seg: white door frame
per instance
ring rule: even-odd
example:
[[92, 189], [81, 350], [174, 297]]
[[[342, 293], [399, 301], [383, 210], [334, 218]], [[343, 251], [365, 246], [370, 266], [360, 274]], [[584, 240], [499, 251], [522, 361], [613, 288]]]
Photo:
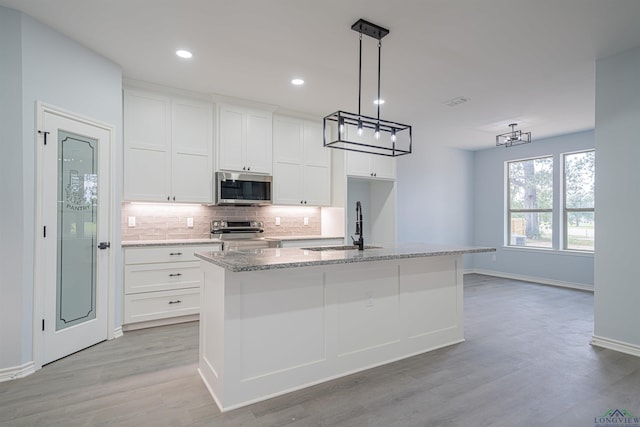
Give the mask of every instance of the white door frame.
[[108, 206], [109, 213], [108, 236], [112, 246], [108, 253], [108, 274], [107, 329], [107, 340], [115, 337], [114, 329], [115, 307], [115, 256], [117, 247], [116, 243], [113, 223], [116, 216], [116, 205], [114, 184], [116, 175], [116, 135], [114, 126], [38, 101], [36, 101], [36, 129], [34, 129], [36, 148], [35, 193], [35, 223], [34, 276], [32, 350], [34, 369], [38, 371], [42, 366], [44, 346], [43, 347], [42, 321], [44, 314], [44, 297], [45, 293], [44, 268], [44, 244], [41, 233], [44, 225], [43, 213], [41, 207], [42, 193], [42, 163], [43, 159], [44, 135], [37, 133], [43, 126], [45, 112], [103, 129], [109, 133], [110, 148], [109, 157], [109, 167], [112, 183], [109, 187]]

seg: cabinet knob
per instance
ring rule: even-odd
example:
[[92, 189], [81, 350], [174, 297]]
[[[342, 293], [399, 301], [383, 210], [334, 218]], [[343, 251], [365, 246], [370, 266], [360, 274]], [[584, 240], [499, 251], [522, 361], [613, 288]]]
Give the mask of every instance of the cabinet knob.
[[167, 201], [170, 201], [170, 196], [167, 196]]
[[307, 201], [305, 199], [304, 204], [307, 204]]
[[243, 166], [243, 171], [246, 170], [246, 166]]
[[249, 171], [251, 170], [249, 165], [247, 168], [248, 172]]

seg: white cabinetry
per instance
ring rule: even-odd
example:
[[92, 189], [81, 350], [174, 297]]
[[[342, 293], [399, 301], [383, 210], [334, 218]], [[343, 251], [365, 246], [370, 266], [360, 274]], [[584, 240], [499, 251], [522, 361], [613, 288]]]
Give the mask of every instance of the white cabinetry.
[[282, 116], [274, 116], [273, 123], [273, 160], [274, 204], [287, 205], [300, 205], [327, 206], [331, 204], [331, 165], [330, 150], [323, 146], [322, 123], [314, 121]]
[[218, 169], [222, 170], [271, 174], [272, 170], [272, 112], [226, 104], [220, 104], [218, 110], [219, 116]]
[[128, 325], [127, 329], [134, 329], [146, 325], [135, 323], [155, 321], [154, 325], [162, 323], [174, 323], [181, 320], [193, 320], [182, 316], [197, 315], [199, 311], [201, 277], [198, 257], [193, 256], [195, 252], [218, 251], [221, 245], [211, 245], [193, 246], [189, 245], [145, 247], [124, 247], [124, 324]]
[[357, 152], [347, 151], [347, 176], [383, 179], [395, 179], [396, 175], [395, 158], [386, 156]]
[[124, 201], [185, 202], [208, 203], [212, 202], [213, 104], [204, 102], [167, 96], [160, 94], [130, 89], [125, 89], [124, 94]]

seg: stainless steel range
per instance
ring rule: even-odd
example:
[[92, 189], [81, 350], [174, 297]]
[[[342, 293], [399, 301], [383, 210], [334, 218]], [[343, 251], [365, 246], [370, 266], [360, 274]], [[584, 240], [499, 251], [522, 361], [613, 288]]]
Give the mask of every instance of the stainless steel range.
[[260, 236], [264, 231], [264, 225], [262, 221], [242, 220], [213, 220], [211, 223], [211, 238], [221, 240], [223, 251], [270, 248], [276, 247], [281, 247], [281, 241], [276, 239], [267, 238]]

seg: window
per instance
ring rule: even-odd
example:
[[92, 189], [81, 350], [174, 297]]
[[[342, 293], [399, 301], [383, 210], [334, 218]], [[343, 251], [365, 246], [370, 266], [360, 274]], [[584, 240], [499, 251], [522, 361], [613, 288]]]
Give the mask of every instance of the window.
[[564, 203], [563, 216], [563, 249], [594, 251], [594, 238], [595, 214], [594, 210], [595, 180], [595, 152], [592, 150], [583, 152], [564, 154], [564, 186], [563, 199]]
[[553, 220], [553, 157], [549, 157], [507, 162], [508, 190], [507, 245], [547, 248], [552, 248]]

